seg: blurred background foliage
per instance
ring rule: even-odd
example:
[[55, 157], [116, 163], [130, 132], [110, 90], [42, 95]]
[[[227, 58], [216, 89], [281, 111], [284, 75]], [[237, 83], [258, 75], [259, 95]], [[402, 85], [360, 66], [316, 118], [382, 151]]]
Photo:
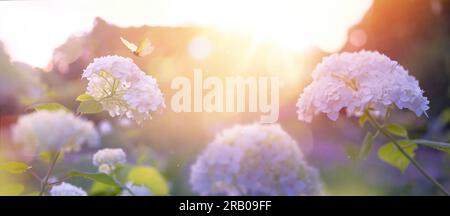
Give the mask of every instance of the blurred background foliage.
[[[32, 68], [23, 63], [11, 63], [8, 53], [0, 45], [0, 161], [13, 160], [33, 161], [33, 156], [24, 154], [11, 142], [10, 128], [19, 115], [30, 111], [26, 107], [37, 102], [58, 102], [74, 110], [78, 107], [74, 99], [86, 88], [86, 81], [81, 79], [82, 70], [96, 57], [115, 54], [132, 58], [142, 70], [155, 77], [165, 95], [167, 108], [160, 114], [156, 114], [142, 126], [137, 126], [133, 123], [109, 118], [106, 113], [86, 116], [97, 124], [102, 134], [102, 147], [122, 147], [129, 153], [130, 162], [140, 165], [150, 165], [160, 170], [163, 178], [168, 181], [169, 186], [157, 186], [152, 193], [180, 195], [191, 194], [188, 182], [190, 166], [197, 155], [213, 137], [215, 133], [234, 124], [258, 121], [260, 113], [173, 113], [170, 108], [170, 100], [175, 91], [169, 88], [172, 79], [177, 76], [191, 77], [195, 68], [202, 68], [204, 76], [257, 75], [279, 75], [284, 83], [280, 91], [280, 112], [279, 123], [298, 142], [311, 164], [318, 167], [325, 182], [327, 193], [335, 195], [405, 195], [436, 194], [435, 189], [411, 167], [403, 174], [377, 159], [376, 151], [382, 142], [378, 143], [367, 160], [359, 161], [351, 156], [358, 150], [364, 135], [354, 120], [340, 118], [336, 123], [320, 117], [311, 125], [302, 123], [297, 120], [295, 103], [304, 86], [311, 81], [310, 74], [322, 57], [330, 54], [317, 49], [310, 49], [304, 52], [297, 52], [278, 48], [267, 43], [253, 48], [250, 35], [225, 33], [217, 30], [193, 27], [143, 27], [120, 28], [98, 17], [92, 30], [81, 35], [71, 37], [54, 51], [52, 63], [45, 69]], [[418, 79], [430, 102], [429, 119], [416, 117], [411, 113], [396, 111], [393, 116], [394, 121], [407, 125], [413, 138], [426, 138], [450, 142], [450, 84], [450, 1], [442, 0], [421, 1], [417, 0], [376, 0], [362, 20], [348, 31], [348, 39], [341, 51], [376, 50], [396, 60]], [[450, 188], [449, 154], [421, 148], [417, 153], [417, 158], [446, 188]], [[28, 194], [32, 189], [22, 188], [21, 184], [39, 186], [28, 176], [17, 176], [0, 173], [0, 194]], [[148, 58], [133, 57], [118, 38], [124, 37], [131, 41], [139, 41], [148, 36], [156, 49]], [[95, 171], [90, 160], [92, 151], [66, 157], [58, 167], [59, 171], [72, 167], [87, 171]], [[211, 48], [208, 56], [202, 59], [196, 58], [188, 51], [194, 40], [207, 40]], [[92, 194], [103, 194], [102, 185], [96, 184], [91, 189]], [[92, 183], [76, 179], [79, 185], [88, 186]], [[44, 166], [37, 163], [37, 169], [44, 172]]]

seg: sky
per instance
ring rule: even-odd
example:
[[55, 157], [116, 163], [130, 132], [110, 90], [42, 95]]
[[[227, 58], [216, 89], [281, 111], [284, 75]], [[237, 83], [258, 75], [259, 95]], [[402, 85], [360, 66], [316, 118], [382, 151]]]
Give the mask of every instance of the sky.
[[9, 53], [13, 61], [24, 62], [36, 67], [46, 67], [51, 60], [53, 49], [64, 43], [69, 36], [81, 34], [92, 29], [95, 17], [100, 17], [108, 22], [122, 27], [147, 25], [152, 26], [191, 26], [212, 27], [220, 30], [251, 33], [257, 41], [268, 41], [280, 46], [300, 51], [314, 46], [328, 52], [334, 52], [339, 50], [347, 40], [348, 29], [360, 21], [372, 4], [372, 0], [245, 0], [188, 0], [85, 0], [71, 1], [49, 0], [38, 0], [36, 1], [12, 1], [0, 2], [0, 39]]

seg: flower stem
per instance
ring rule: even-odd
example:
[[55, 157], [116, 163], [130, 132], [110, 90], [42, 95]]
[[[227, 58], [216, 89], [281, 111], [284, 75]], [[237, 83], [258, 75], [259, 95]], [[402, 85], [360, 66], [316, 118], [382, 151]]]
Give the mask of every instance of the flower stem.
[[55, 155], [55, 156], [50, 165], [46, 175], [41, 183], [41, 188], [39, 194], [39, 196], [43, 196], [44, 193], [48, 185], [48, 181], [50, 176], [54, 169], [56, 163], [60, 154], [60, 151], [58, 151]]
[[370, 123], [386, 137], [396, 146], [399, 150], [416, 168], [419, 172], [423, 175], [432, 183], [442, 192], [449, 197], [450, 193], [435, 179], [412, 157], [408, 154], [398, 142], [395, 137], [394, 137], [383, 127], [371, 116], [369, 112], [367, 112], [368, 120], [369, 118]]
[[429, 147], [435, 148], [439, 148], [450, 149], [450, 145], [449, 143], [441, 142], [432, 141], [428, 140], [420, 139], [416, 139], [411, 141], [417, 144]]
[[40, 182], [42, 181], [42, 179], [32, 168], [30, 169], [29, 170], [30, 174], [37, 180]]

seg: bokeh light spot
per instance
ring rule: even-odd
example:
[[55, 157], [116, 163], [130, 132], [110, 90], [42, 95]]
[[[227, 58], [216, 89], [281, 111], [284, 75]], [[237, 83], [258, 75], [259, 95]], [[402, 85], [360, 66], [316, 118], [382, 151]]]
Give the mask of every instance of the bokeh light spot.
[[189, 55], [193, 58], [197, 60], [202, 60], [206, 59], [209, 55], [211, 50], [211, 44], [208, 38], [202, 36], [198, 36], [191, 40], [190, 45], [189, 43], [188, 49]]

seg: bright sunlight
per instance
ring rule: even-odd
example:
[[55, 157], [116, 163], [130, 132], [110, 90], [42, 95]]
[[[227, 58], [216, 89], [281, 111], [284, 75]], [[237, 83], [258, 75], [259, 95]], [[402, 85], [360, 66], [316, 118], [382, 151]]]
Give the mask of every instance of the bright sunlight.
[[[119, 5], [119, 1], [63, 1], [45, 0], [41, 1], [9, 2], [0, 2], [0, 38], [4, 43], [13, 60], [27, 63], [39, 67], [46, 67], [52, 57], [53, 49], [62, 44], [70, 35], [82, 33], [91, 30], [95, 16], [100, 17], [111, 23], [121, 26], [138, 26], [142, 25], [161, 26], [195, 26], [212, 27], [226, 31], [250, 33], [254, 36], [256, 42], [269, 42], [284, 48], [289, 48], [295, 51], [303, 51], [307, 48], [315, 46], [328, 52], [338, 51], [347, 39], [347, 30], [361, 19], [372, 3], [372, 0], [343, 0], [339, 1], [327, 0], [310, 1], [266, 0], [261, 1], [255, 0], [244, 1], [234, 0], [222, 1], [200, 0], [184, 1], [180, 0], [158, 1], [146, 1], [138, 0]], [[29, 22], [31, 16], [33, 21]]]

